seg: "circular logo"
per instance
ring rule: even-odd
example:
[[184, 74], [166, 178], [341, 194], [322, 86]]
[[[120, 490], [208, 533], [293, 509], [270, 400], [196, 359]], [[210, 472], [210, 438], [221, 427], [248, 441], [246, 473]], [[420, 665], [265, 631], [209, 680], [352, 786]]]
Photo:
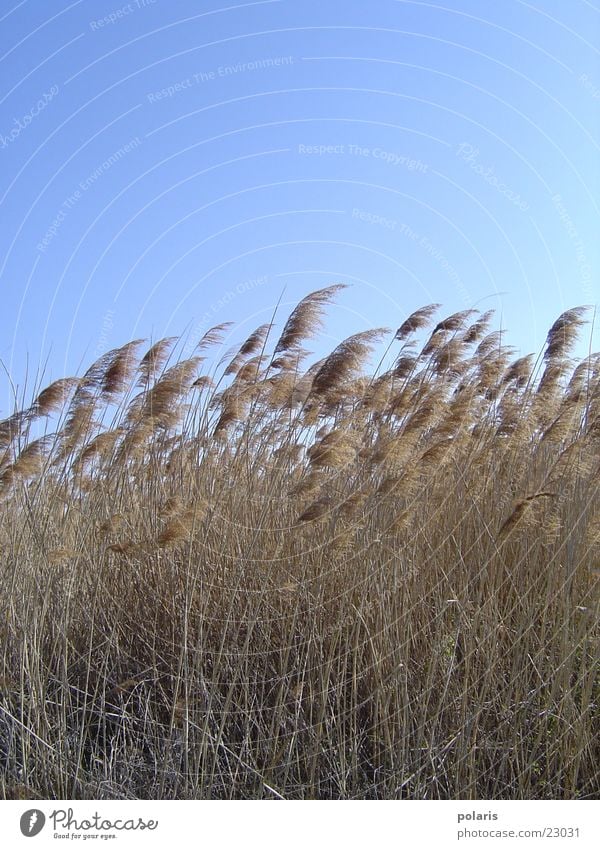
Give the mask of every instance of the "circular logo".
[[31, 809], [23, 813], [20, 820], [20, 828], [23, 835], [28, 837], [32, 837], [38, 835], [45, 825], [45, 815], [40, 809]]

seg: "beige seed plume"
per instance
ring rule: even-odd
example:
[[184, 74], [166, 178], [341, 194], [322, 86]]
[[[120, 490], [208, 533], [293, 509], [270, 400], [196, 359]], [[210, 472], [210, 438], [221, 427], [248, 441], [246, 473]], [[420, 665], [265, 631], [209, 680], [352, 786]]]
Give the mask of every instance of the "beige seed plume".
[[359, 440], [357, 434], [340, 429], [336, 429], [327, 434], [317, 443], [308, 450], [308, 457], [312, 468], [320, 468], [324, 467], [337, 468], [345, 466], [355, 459]]
[[206, 512], [208, 506], [206, 502], [198, 498], [193, 504], [176, 512], [171, 511], [160, 534], [157, 539], [158, 545], [162, 547], [172, 546], [185, 541], [191, 537], [195, 526], [197, 526]]
[[399, 341], [404, 340], [418, 330], [428, 325], [432, 316], [440, 306], [440, 304], [434, 303], [423, 307], [411, 314], [398, 329], [395, 335], [395, 339]]
[[579, 328], [585, 323], [582, 317], [589, 308], [585, 306], [580, 306], [565, 311], [554, 323], [549, 331], [546, 342], [546, 350], [543, 357], [547, 360], [551, 360], [564, 357], [570, 350], [577, 338]]
[[0, 449], [7, 448], [16, 437], [20, 434], [24, 424], [27, 420], [26, 414], [22, 412], [17, 412], [6, 419], [0, 422]]
[[501, 348], [502, 342], [502, 331], [491, 331], [482, 338], [475, 352], [475, 356], [477, 360], [481, 360]]
[[441, 320], [434, 329], [433, 333], [435, 334], [442, 331], [447, 332], [453, 332], [463, 328], [468, 318], [477, 312], [472, 309], [467, 309], [453, 314], [445, 319]]
[[206, 389], [210, 389], [215, 387], [214, 381], [207, 375], [203, 375], [198, 378], [192, 383], [192, 387], [201, 390]]
[[107, 358], [105, 371], [102, 377], [100, 392], [102, 397], [108, 400], [114, 400], [127, 389], [133, 375], [136, 365], [136, 350], [142, 344], [143, 340], [134, 340], [109, 353]]
[[177, 403], [190, 388], [196, 376], [201, 357], [193, 357], [177, 363], [164, 372], [155, 384], [144, 394], [141, 406], [135, 403], [131, 405], [129, 413], [131, 420], [139, 416], [143, 421], [151, 422], [153, 427], [160, 427], [167, 428], [173, 426], [179, 419], [183, 412]]
[[323, 289], [314, 291], [304, 298], [295, 308], [289, 317], [274, 350], [274, 355], [291, 350], [297, 349], [305, 339], [315, 334], [322, 324], [322, 313], [325, 306], [330, 303], [334, 296], [340, 291], [347, 287], [343, 284], [335, 284]]
[[37, 416], [47, 416], [61, 409], [66, 402], [73, 389], [78, 385], [79, 381], [77, 378], [62, 378], [53, 382], [40, 393], [32, 404], [32, 413]]
[[502, 384], [506, 385], [512, 383], [519, 387], [524, 386], [530, 378], [532, 368], [533, 354], [529, 354], [519, 358], [512, 363], [507, 370], [502, 380]]
[[498, 533], [498, 541], [504, 541], [510, 534], [517, 524], [521, 522], [528, 512], [534, 501], [540, 498], [555, 497], [557, 493], [542, 491], [526, 497], [517, 502], [511, 514], [502, 525]]
[[330, 496], [324, 496], [311, 504], [298, 518], [298, 522], [306, 522], [319, 520], [327, 516], [330, 512], [332, 508], [332, 502]]
[[376, 342], [380, 340], [382, 336], [388, 332], [387, 328], [378, 328], [371, 330], [363, 331], [353, 335], [341, 342], [325, 360], [315, 375], [312, 385], [312, 394], [318, 396], [330, 393], [355, 376], [372, 350]]
[[115, 446], [118, 439], [124, 434], [124, 430], [120, 428], [114, 428], [116, 429], [103, 432], [94, 437], [84, 448], [77, 459], [76, 464], [80, 465], [94, 457], [103, 456], [111, 452]]
[[140, 361], [138, 385], [147, 386], [158, 374], [162, 369], [167, 361], [172, 347], [177, 340], [177, 337], [166, 337], [156, 342], [147, 352]]
[[490, 321], [494, 314], [494, 310], [488, 310], [466, 330], [463, 337], [463, 341], [468, 345], [474, 344], [480, 341], [483, 335], [488, 329]]
[[237, 353], [232, 359], [223, 372], [224, 376], [233, 374], [237, 374], [240, 369], [243, 365], [246, 358], [260, 350], [264, 347], [271, 325], [269, 324], [263, 324], [254, 331], [245, 341], [240, 347]]
[[224, 322], [210, 328], [209, 330], [204, 333], [197, 345], [195, 350], [200, 351], [205, 349], [210, 346], [221, 342], [224, 334], [233, 324], [233, 322]]
[[52, 439], [52, 436], [45, 436], [30, 443], [22, 450], [12, 466], [12, 473], [14, 477], [18, 477], [23, 479], [27, 479], [39, 474], [46, 458], [46, 453]]

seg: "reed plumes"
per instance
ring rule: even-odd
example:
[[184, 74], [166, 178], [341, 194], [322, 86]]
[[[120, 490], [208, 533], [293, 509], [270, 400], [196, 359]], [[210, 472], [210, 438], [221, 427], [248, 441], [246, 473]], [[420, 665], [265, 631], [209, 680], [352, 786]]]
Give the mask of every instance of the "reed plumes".
[[[6, 798], [326, 798], [591, 798], [597, 795], [599, 519], [600, 373], [597, 356], [576, 365], [569, 360], [584, 313], [570, 309], [551, 327], [539, 374], [531, 356], [514, 358], [488, 314], [461, 311], [432, 325], [438, 305], [429, 305], [398, 321], [396, 333], [380, 330], [357, 332], [311, 364], [303, 344], [314, 335], [339, 285], [310, 294], [293, 310], [279, 337], [264, 323], [222, 360], [199, 355], [222, 341], [229, 324], [209, 329], [187, 359], [177, 359], [175, 337], [156, 342], [142, 357], [137, 340], [104, 355], [79, 379], [56, 381], [0, 424], [0, 793]], [[380, 340], [391, 346], [373, 374], [369, 357]]]
[[357, 333], [340, 343], [332, 353], [328, 356], [315, 374], [312, 384], [311, 393], [316, 396], [321, 396], [330, 400], [335, 392], [340, 389], [344, 389], [346, 383], [360, 371], [367, 357], [373, 349], [375, 343], [387, 332], [383, 329], [375, 329]]
[[395, 339], [399, 341], [403, 341], [420, 329], [427, 326], [435, 312], [440, 308], [440, 304], [434, 303], [421, 308], [409, 316], [400, 326], [395, 335]]
[[225, 369], [224, 376], [238, 373], [242, 367], [246, 358], [260, 350], [264, 347], [271, 325], [265, 323], [255, 330], [246, 340], [241, 346], [238, 352]]
[[172, 505], [168, 517], [162, 530], [157, 538], [158, 545], [162, 547], [176, 545], [190, 539], [193, 533], [195, 525], [200, 521], [206, 509], [205, 502], [197, 503], [194, 505], [177, 509]]
[[63, 378], [54, 382], [44, 389], [36, 398], [32, 406], [32, 413], [37, 416], [48, 416], [58, 411], [63, 407], [71, 393], [78, 384], [77, 378]]
[[299, 348], [304, 340], [317, 332], [321, 325], [323, 309], [333, 299], [337, 292], [344, 288], [343, 284], [336, 284], [313, 292], [303, 299], [292, 312], [274, 349], [275, 355]]
[[526, 516], [530, 512], [534, 502], [540, 498], [554, 498], [556, 494], [552, 492], [539, 492], [519, 500], [514, 507], [510, 515], [501, 526], [498, 535], [498, 540], [502, 541], [507, 538], [518, 524], [522, 523]]
[[135, 340], [117, 349], [108, 356], [105, 370], [102, 379], [100, 391], [102, 398], [108, 401], [114, 401], [129, 386], [137, 361], [135, 355], [137, 349], [143, 340]]
[[579, 328], [584, 324], [583, 317], [588, 307], [577, 307], [566, 311], [557, 319], [550, 329], [547, 338], [544, 356], [546, 360], [560, 359], [564, 358], [570, 351], [577, 338]]

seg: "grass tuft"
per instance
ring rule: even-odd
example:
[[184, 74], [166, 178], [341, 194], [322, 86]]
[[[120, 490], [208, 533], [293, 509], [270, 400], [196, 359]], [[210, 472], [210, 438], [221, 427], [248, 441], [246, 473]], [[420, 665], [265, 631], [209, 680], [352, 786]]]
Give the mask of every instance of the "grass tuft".
[[174, 360], [175, 338], [159, 340], [140, 358], [138, 340], [104, 354], [81, 378], [56, 381], [0, 423], [0, 795], [4, 798], [564, 799], [598, 797], [598, 605], [600, 538], [600, 357], [573, 364], [569, 357], [585, 314], [581, 308], [566, 311], [549, 330], [544, 356], [514, 358], [486, 314], [463, 311], [439, 321], [427, 336], [437, 303], [412, 313], [391, 336], [391, 366], [369, 371], [369, 356], [386, 331], [356, 333], [306, 369], [304, 344], [320, 327], [324, 310], [341, 286], [314, 291], [293, 310], [278, 339], [265, 323], [228, 357], [205, 368], [203, 352], [222, 341], [227, 323], [210, 329], [188, 359]]

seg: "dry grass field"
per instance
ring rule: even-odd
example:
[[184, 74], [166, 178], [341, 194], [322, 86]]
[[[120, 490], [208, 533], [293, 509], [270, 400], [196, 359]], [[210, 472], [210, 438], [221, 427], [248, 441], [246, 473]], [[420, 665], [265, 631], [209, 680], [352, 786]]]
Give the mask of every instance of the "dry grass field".
[[[493, 326], [494, 316], [467, 311], [439, 320], [436, 304], [413, 313], [396, 331], [373, 330], [349, 337], [317, 363], [306, 352], [339, 286], [309, 294], [280, 326], [262, 325], [231, 355], [217, 363], [211, 352], [226, 332], [225, 324], [208, 331], [188, 360], [177, 358], [177, 339], [131, 343], [104, 355], [82, 377], [57, 380], [0, 423], [0, 794], [3, 798], [568, 799], [597, 798], [599, 789], [598, 589], [600, 580], [600, 355], [575, 363], [570, 358], [584, 322], [584, 309], [569, 310], [555, 321], [541, 356], [516, 358]], [[389, 348], [379, 369], [371, 354], [384, 343]]]

